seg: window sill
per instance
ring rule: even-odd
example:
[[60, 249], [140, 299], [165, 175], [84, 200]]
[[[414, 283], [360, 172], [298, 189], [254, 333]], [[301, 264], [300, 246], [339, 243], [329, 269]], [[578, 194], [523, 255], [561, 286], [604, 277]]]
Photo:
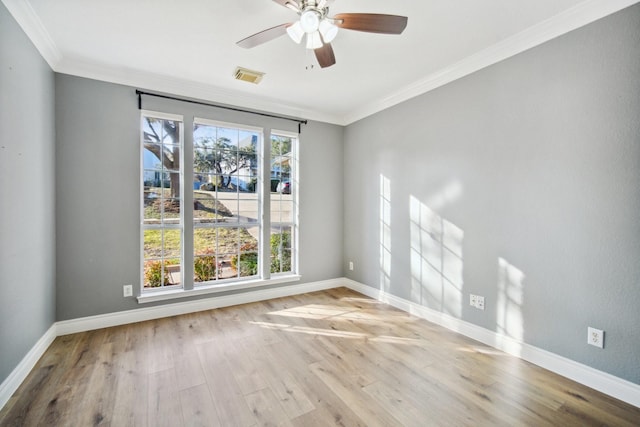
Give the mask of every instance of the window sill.
[[259, 288], [279, 284], [300, 281], [301, 275], [287, 275], [272, 278], [265, 280], [251, 280], [240, 282], [217, 285], [210, 285], [200, 286], [194, 289], [188, 290], [181, 289], [144, 293], [136, 298], [139, 304], [184, 298], [203, 295], [225, 292], [235, 290]]

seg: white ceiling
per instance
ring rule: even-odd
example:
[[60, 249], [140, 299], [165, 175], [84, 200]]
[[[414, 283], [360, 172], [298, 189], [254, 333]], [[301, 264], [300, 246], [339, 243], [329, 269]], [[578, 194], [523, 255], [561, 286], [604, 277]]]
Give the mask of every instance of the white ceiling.
[[[263, 29], [295, 20], [297, 14], [270, 0], [2, 0], [48, 62], [55, 71], [280, 113], [341, 124], [346, 124], [451, 81], [635, 3], [640, 0], [362, 0], [335, 0], [330, 9], [330, 15], [347, 12], [387, 13], [408, 16], [408, 27], [402, 35], [383, 35], [341, 30], [333, 43], [337, 64], [324, 70], [317, 66], [313, 53], [284, 36], [249, 50], [236, 47], [236, 42]], [[232, 75], [237, 65], [261, 71], [267, 74], [259, 85], [236, 81]]]

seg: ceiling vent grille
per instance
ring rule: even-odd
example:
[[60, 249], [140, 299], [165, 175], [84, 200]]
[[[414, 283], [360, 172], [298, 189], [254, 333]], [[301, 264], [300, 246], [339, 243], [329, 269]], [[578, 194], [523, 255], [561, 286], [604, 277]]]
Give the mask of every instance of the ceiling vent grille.
[[247, 69], [241, 67], [237, 67], [234, 74], [235, 75], [235, 79], [256, 84], [258, 84], [262, 79], [265, 73], [260, 72]]

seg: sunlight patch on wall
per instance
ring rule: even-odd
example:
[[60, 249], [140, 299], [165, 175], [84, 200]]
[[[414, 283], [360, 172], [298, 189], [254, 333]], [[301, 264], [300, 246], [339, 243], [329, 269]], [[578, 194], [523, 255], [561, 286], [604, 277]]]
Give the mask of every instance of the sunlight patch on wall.
[[460, 317], [462, 312], [463, 290], [463, 260], [462, 245], [464, 237], [464, 231], [452, 223], [444, 219], [428, 206], [415, 197], [411, 195], [409, 202], [410, 213], [411, 279], [411, 293], [413, 301], [456, 317]]
[[524, 300], [524, 284], [525, 276], [523, 272], [502, 258], [498, 258], [498, 277], [497, 314], [497, 333], [511, 339], [503, 344], [513, 346], [512, 350], [517, 354], [521, 351], [521, 347], [518, 343], [523, 341], [524, 335], [524, 325], [523, 320], [522, 307]]
[[390, 180], [382, 174], [380, 174], [380, 227], [379, 231], [380, 249], [380, 281], [379, 285], [380, 290], [386, 291], [390, 291], [391, 265], [391, 187]]
[[425, 204], [435, 210], [441, 209], [447, 205], [452, 203], [458, 200], [462, 195], [463, 189], [462, 185], [459, 180], [454, 180], [449, 183], [443, 188], [434, 195], [428, 198]]

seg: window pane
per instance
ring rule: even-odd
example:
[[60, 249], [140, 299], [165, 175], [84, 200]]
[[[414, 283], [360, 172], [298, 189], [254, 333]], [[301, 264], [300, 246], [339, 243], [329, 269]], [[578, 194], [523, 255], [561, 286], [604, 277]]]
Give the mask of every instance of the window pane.
[[222, 256], [237, 254], [239, 249], [239, 228], [218, 228], [218, 254]]
[[221, 204], [217, 202], [215, 191], [211, 191], [194, 190], [193, 194], [194, 202], [193, 208], [194, 222], [201, 223], [210, 223], [222, 220], [227, 216], [220, 208]]
[[232, 259], [232, 266], [237, 272], [240, 277], [247, 277], [254, 276], [258, 274], [258, 252], [243, 252], [238, 256], [234, 256]]
[[168, 282], [168, 285], [177, 285], [181, 284], [181, 271], [180, 258], [173, 258], [165, 260], [165, 268], [167, 276], [168, 276], [166, 282]]
[[143, 235], [143, 244], [144, 246], [143, 251], [145, 260], [155, 258], [162, 258], [162, 230], [144, 230]]
[[161, 156], [162, 154], [162, 161], [163, 169], [167, 171], [180, 171], [180, 147], [175, 145], [168, 146], [164, 144]]
[[194, 282], [205, 282], [217, 279], [217, 261], [215, 255], [215, 251], [208, 249], [203, 251], [203, 255], [198, 255], [194, 257]]
[[217, 250], [217, 228], [194, 228], [194, 253], [196, 256], [201, 255], [207, 255], [213, 253], [215, 254]]
[[239, 201], [237, 192], [223, 191], [219, 191], [216, 195], [218, 202], [219, 206], [219, 210], [226, 219], [225, 223], [226, 222], [237, 222], [237, 215], [239, 211]]
[[161, 170], [162, 168], [161, 155], [162, 157], [162, 146], [157, 144], [145, 143], [143, 153], [143, 169], [148, 170]]
[[254, 152], [257, 151], [257, 146], [259, 139], [259, 134], [253, 131], [240, 130], [239, 135], [239, 149], [253, 149]]
[[169, 120], [165, 120], [151, 117], [144, 117], [142, 121], [143, 131], [143, 138], [144, 142], [152, 142], [160, 144], [179, 144], [179, 131], [181, 122]]
[[162, 120], [162, 142], [165, 144], [180, 144], [179, 137], [179, 129], [181, 122], [170, 120]]
[[144, 224], [158, 224], [161, 220], [161, 215], [162, 193], [162, 189], [158, 187], [147, 187], [145, 184], [143, 204], [144, 214]]
[[237, 151], [239, 136], [239, 130], [237, 129], [221, 128], [217, 128], [217, 139], [220, 144], [227, 148], [232, 148]]
[[239, 231], [240, 248], [241, 252], [248, 252], [257, 251], [258, 247], [259, 227], [248, 227], [246, 228], [240, 228]]
[[275, 231], [272, 231], [270, 240], [271, 254], [271, 273], [290, 272], [292, 263], [291, 265], [292, 243], [293, 241], [290, 227], [286, 227]]
[[280, 223], [284, 222], [289, 223], [293, 221], [293, 213], [294, 206], [291, 200], [291, 195], [272, 195], [271, 200], [271, 219], [272, 223]]
[[149, 260], [144, 262], [144, 282], [143, 284], [144, 288], [154, 288], [169, 285], [169, 274], [162, 260]]
[[178, 224], [179, 222], [181, 209], [180, 200], [179, 198], [165, 198], [163, 201], [163, 222], [167, 223]]
[[239, 212], [238, 217], [238, 221], [244, 223], [257, 223], [258, 221], [259, 212], [256, 210], [250, 211], [252, 210], [244, 210]]
[[193, 161], [195, 173], [203, 173], [208, 174], [217, 172], [216, 167], [219, 161], [218, 153], [216, 150], [204, 148], [194, 148], [194, 157]]
[[163, 256], [166, 258], [179, 258], [181, 255], [181, 230], [173, 229], [163, 229]]
[[251, 228], [242, 228], [238, 229], [239, 242], [240, 248], [240, 254], [232, 256], [231, 263], [232, 267], [240, 277], [254, 276], [258, 274], [258, 239], [259, 227], [253, 227]]
[[194, 123], [194, 147], [202, 147], [213, 148], [216, 143], [216, 128], [212, 126], [205, 125]]

